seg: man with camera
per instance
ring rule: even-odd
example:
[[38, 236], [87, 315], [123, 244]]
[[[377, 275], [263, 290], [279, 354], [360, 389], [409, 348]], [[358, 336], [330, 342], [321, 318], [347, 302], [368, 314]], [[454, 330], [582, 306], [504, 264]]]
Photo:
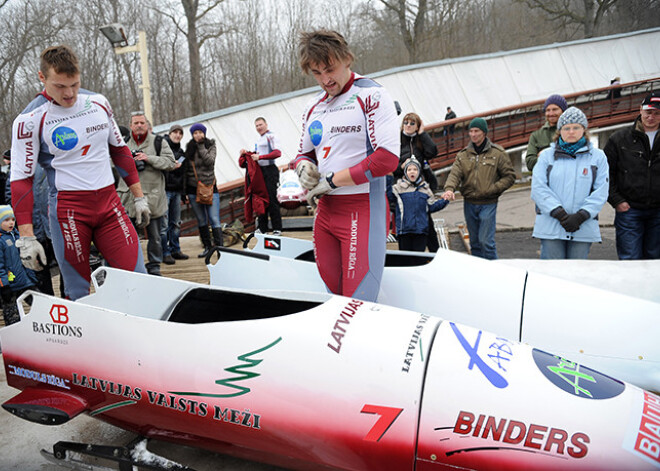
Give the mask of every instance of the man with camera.
[[[151, 134], [151, 125], [142, 111], [131, 113], [130, 124], [130, 134], [127, 144], [133, 155], [142, 189], [147, 198], [152, 217], [146, 227], [148, 240], [146, 269], [149, 274], [160, 276], [160, 265], [163, 260], [163, 251], [160, 234], [165, 220], [164, 216], [168, 210], [165, 186], [165, 177], [163, 172], [173, 170], [176, 164], [173, 153], [167, 142], [163, 143], [163, 137]], [[120, 181], [117, 189], [122, 203], [131, 219], [135, 223], [135, 215], [134, 198], [124, 182]]]

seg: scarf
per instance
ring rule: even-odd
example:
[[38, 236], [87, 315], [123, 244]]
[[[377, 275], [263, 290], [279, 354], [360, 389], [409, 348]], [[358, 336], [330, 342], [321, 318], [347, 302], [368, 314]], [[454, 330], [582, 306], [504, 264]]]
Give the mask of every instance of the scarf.
[[566, 142], [559, 136], [558, 144], [561, 149], [568, 154], [572, 156], [575, 156], [578, 150], [586, 145], [587, 142], [585, 136], [583, 136], [576, 142], [571, 144]]

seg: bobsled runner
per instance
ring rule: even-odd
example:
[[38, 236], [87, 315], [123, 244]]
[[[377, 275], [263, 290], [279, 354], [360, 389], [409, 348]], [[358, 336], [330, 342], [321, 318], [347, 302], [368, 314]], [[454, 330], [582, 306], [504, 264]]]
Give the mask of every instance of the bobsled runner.
[[[612, 376], [654, 391], [660, 391], [660, 343], [658, 339], [658, 324], [660, 320], [660, 301], [649, 296], [636, 297], [502, 263], [495, 263], [448, 250], [440, 250], [434, 257], [412, 252], [388, 251], [378, 302], [392, 306], [439, 316], [493, 332], [504, 337], [531, 344], [567, 357]], [[328, 291], [318, 273], [309, 241], [259, 235], [255, 246], [246, 252], [219, 248], [219, 261], [209, 265], [211, 285], [248, 289], [295, 290], [317, 292]], [[657, 294], [658, 264], [648, 271], [656, 273], [644, 284], [657, 286], [652, 291]], [[279, 244], [279, 250], [268, 248], [269, 241]], [[236, 275], [241, 273], [259, 273], [258, 277]], [[624, 283], [618, 271], [618, 281], [629, 287], [632, 283]]]
[[0, 330], [7, 381], [21, 392], [2, 405], [9, 412], [39, 424], [61, 424], [83, 413], [144, 436], [208, 449], [294, 469], [359, 470], [521, 469], [554, 470], [657, 469], [660, 465], [660, 397], [551, 353], [478, 329], [418, 312], [321, 293], [241, 291], [104, 268], [94, 272], [95, 293], [74, 302], [36, 293], [28, 314], [19, 302], [20, 321]]

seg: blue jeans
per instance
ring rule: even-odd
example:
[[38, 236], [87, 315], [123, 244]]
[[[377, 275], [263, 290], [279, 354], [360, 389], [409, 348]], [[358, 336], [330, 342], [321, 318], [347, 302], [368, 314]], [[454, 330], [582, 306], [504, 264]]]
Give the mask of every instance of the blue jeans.
[[181, 252], [179, 240], [180, 236], [181, 214], [181, 193], [167, 191], [168, 209], [164, 216], [164, 223], [161, 232], [161, 241], [164, 257], [172, 254]]
[[587, 259], [591, 246], [591, 242], [583, 242], [555, 239], [541, 239], [541, 259]]
[[221, 228], [220, 215], [220, 197], [218, 193], [213, 193], [213, 201], [212, 205], [207, 205], [196, 203], [196, 194], [192, 194], [188, 194], [189, 201], [197, 220], [199, 227], [205, 227], [209, 225], [213, 228]]
[[616, 231], [616, 246], [619, 259], [624, 260], [655, 259], [660, 259], [660, 209], [651, 209], [643, 210], [630, 208], [627, 212], [616, 212], [614, 224]]
[[490, 260], [497, 259], [497, 254], [495, 240], [497, 203], [487, 204], [474, 204], [464, 201], [464, 214], [470, 239], [470, 243], [472, 255]]

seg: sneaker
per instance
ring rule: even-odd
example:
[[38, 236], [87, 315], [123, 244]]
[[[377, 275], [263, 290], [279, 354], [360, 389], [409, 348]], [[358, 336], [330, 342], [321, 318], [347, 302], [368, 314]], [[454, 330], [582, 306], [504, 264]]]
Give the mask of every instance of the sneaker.
[[163, 262], [168, 265], [172, 265], [176, 263], [175, 260], [172, 255], [169, 254], [163, 257]]
[[273, 232], [273, 236], [281, 236], [281, 234], [282, 234], [280, 230], [274, 230]]
[[189, 256], [181, 252], [174, 252], [173, 254], [172, 252], [172, 257], [176, 260], [185, 260], [189, 259]]

